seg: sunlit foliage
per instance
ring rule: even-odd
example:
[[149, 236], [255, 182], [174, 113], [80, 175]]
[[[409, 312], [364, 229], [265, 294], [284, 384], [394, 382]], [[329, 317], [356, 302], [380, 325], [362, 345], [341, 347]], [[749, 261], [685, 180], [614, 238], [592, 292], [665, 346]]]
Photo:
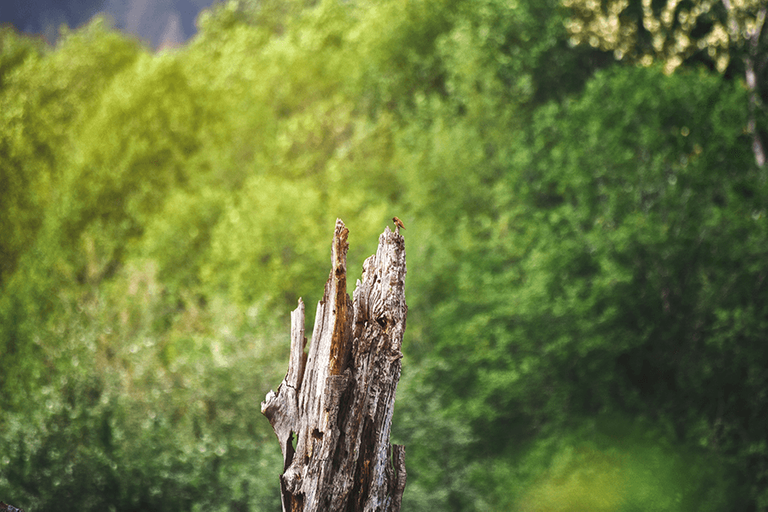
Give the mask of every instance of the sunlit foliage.
[[709, 60], [721, 72], [725, 71], [732, 59], [749, 53], [749, 46], [758, 43], [766, 14], [766, 6], [762, 0], [731, 1], [727, 0], [700, 0], [684, 2], [673, 0], [658, 2], [650, 0], [611, 0], [607, 2], [598, 2], [590, 0], [563, 0], [563, 5], [570, 9], [572, 15], [567, 24], [573, 42], [613, 51], [617, 58], [627, 58], [649, 64], [657, 59], [664, 63], [665, 71], [670, 72], [692, 57], [701, 60]]

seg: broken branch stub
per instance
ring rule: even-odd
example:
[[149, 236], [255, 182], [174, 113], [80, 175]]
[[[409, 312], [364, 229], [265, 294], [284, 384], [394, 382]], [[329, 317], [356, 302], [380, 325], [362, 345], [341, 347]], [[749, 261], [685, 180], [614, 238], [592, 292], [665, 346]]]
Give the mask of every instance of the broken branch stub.
[[387, 227], [380, 237], [377, 252], [364, 262], [362, 280], [358, 280], [352, 302], [346, 292], [346, 263], [348, 230], [341, 220], [337, 220], [332, 248], [332, 269], [321, 300], [318, 305], [309, 353], [305, 354], [304, 304], [300, 298], [298, 308], [291, 315], [291, 347], [288, 370], [277, 392], [269, 391], [260, 409], [269, 420], [279, 440], [284, 460], [284, 471], [280, 478], [283, 512], [338, 511], [399, 512], [406, 479], [404, 446], [389, 444], [396, 389], [401, 373], [402, 346], [407, 310], [404, 293], [404, 281], [406, 270], [404, 238]]

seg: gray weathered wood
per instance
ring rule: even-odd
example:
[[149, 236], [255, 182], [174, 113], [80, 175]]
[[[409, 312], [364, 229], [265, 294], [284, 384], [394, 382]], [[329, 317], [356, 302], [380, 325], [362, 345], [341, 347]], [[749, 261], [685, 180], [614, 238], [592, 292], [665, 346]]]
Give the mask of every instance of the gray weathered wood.
[[401, 371], [401, 348], [407, 313], [404, 292], [406, 268], [404, 238], [387, 227], [380, 237], [377, 253], [364, 262], [362, 280], [358, 280], [352, 302], [346, 292], [348, 232], [342, 220], [337, 220], [332, 247], [332, 268], [322, 299], [318, 305], [309, 353], [305, 354], [304, 305], [302, 300], [291, 316], [291, 349], [287, 374], [276, 392], [270, 391], [262, 405], [261, 411], [269, 420], [279, 440], [284, 460], [284, 471], [280, 478], [283, 512], [333, 511], [399, 511], [406, 478], [404, 447], [389, 443], [396, 390]]

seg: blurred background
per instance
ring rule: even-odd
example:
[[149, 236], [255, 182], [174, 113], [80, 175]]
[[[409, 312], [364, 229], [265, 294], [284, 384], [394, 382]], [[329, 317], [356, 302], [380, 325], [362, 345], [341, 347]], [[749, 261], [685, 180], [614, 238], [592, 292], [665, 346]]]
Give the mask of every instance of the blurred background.
[[349, 273], [353, 280], [394, 214], [405, 222], [409, 314], [392, 441], [406, 445], [408, 477], [403, 511], [768, 511], [768, 184], [765, 161], [767, 60], [765, 1], [550, 0], [310, 0], [17, 2], [0, 5], [0, 262], [0, 500], [30, 511], [277, 511], [281, 452], [259, 403], [287, 371], [290, 311], [303, 296], [310, 326], [330, 265], [330, 244], [337, 216], [350, 228]]
[[25, 34], [42, 36], [49, 43], [53, 44], [59, 39], [61, 26], [76, 28], [85, 24], [97, 14], [111, 20], [113, 27], [127, 34], [131, 34], [153, 48], [171, 47], [183, 44], [196, 33], [195, 21], [201, 10], [212, 7], [218, 1], [214, 0], [16, 0], [1, 0], [0, 5], [0, 24], [9, 24]]

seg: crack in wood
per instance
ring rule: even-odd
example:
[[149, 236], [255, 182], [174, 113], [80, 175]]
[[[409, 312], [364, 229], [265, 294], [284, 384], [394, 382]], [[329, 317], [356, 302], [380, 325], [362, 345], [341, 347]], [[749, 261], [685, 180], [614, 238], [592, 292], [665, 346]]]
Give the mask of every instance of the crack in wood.
[[396, 388], [400, 377], [402, 354], [401, 349], [407, 312], [404, 291], [406, 269], [404, 238], [387, 227], [380, 237], [377, 252], [366, 260], [351, 301], [346, 291], [347, 271], [348, 231], [341, 220], [337, 220], [332, 247], [332, 266], [322, 299], [318, 304], [309, 352], [305, 354], [304, 320], [305, 316], [303, 300], [291, 315], [291, 350], [287, 373], [276, 394], [270, 390], [262, 404], [262, 412], [269, 420], [279, 440], [284, 459], [284, 471], [280, 478], [283, 511], [399, 511], [406, 479], [403, 447], [389, 443]]

